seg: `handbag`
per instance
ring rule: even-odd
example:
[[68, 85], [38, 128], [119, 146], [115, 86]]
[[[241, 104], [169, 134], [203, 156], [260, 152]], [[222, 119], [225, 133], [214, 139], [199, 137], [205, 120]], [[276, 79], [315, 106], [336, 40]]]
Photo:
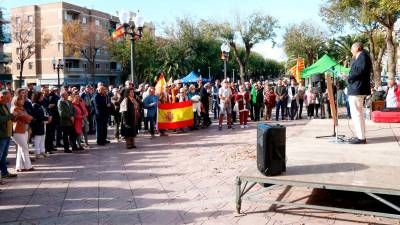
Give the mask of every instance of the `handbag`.
[[238, 112], [239, 112], [239, 106], [238, 102], [236, 102], [233, 108], [233, 111]]

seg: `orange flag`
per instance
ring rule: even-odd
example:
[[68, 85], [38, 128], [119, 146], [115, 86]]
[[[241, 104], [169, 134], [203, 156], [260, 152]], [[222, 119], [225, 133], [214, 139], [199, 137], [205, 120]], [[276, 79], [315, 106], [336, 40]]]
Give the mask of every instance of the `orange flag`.
[[296, 67], [295, 65], [291, 70], [293, 70], [293, 74], [297, 82], [300, 82], [301, 80], [301, 71], [304, 70], [305, 66], [304, 65], [304, 59], [302, 58], [298, 58], [297, 61]]
[[157, 93], [163, 93], [165, 91], [165, 87], [166, 83], [163, 73], [162, 72], [155, 87]]

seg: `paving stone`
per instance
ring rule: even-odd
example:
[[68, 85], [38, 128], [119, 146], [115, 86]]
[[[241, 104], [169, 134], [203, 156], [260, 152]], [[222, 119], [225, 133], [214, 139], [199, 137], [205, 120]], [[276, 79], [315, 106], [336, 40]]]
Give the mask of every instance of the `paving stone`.
[[[240, 129], [218, 131], [217, 126], [213, 125], [209, 129], [149, 139], [149, 135], [139, 135], [137, 143], [138, 149], [126, 150], [123, 143], [113, 143], [104, 147], [99, 147], [93, 144], [93, 148], [81, 154], [70, 155], [58, 153], [46, 159], [36, 161], [33, 165], [39, 169], [33, 173], [26, 173], [0, 187], [3, 191], [0, 195], [0, 224], [82, 224], [86, 225], [97, 224], [113, 224], [120, 225], [129, 224], [156, 225], [185, 224], [238, 224], [242, 225], [255, 224], [302, 224], [306, 225], [313, 224], [399, 224], [398, 220], [331, 212], [282, 207], [275, 211], [268, 211], [272, 205], [264, 204], [255, 204], [245, 201], [242, 205], [242, 214], [238, 215], [235, 211], [235, 177], [248, 167], [255, 164], [256, 124], [251, 123], [252, 128], [244, 130]], [[304, 135], [303, 130], [307, 121], [282, 122], [289, 125], [287, 131], [288, 140], [297, 140], [300, 145], [308, 143], [295, 138]], [[313, 191], [306, 188], [291, 188], [284, 197], [285, 200], [306, 203]], [[265, 192], [260, 198], [276, 199], [282, 194], [283, 188]], [[290, 159], [301, 156], [304, 149], [299, 148], [295, 155], [290, 155]], [[353, 151], [362, 156], [364, 150], [357, 146]], [[318, 149], [315, 153], [315, 161], [324, 155]], [[379, 160], [379, 154], [375, 153], [368, 156]], [[12, 146], [10, 153], [10, 157], [15, 157], [15, 150]], [[376, 148], [379, 144], [377, 140], [370, 146]], [[383, 149], [389, 154], [394, 154], [390, 149]], [[255, 185], [254, 191], [262, 187]], [[342, 161], [346, 162], [346, 157], [342, 157]], [[396, 170], [391, 175], [396, 176]], [[91, 136], [92, 143], [95, 136]]]

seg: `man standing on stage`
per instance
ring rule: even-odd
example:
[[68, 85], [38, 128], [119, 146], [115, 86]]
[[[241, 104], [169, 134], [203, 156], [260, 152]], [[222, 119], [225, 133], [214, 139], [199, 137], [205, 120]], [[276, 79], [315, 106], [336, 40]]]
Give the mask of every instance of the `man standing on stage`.
[[364, 100], [366, 96], [371, 94], [370, 89], [370, 81], [371, 71], [372, 65], [371, 60], [367, 52], [363, 48], [363, 43], [357, 42], [352, 45], [351, 51], [353, 55], [354, 62], [352, 63], [350, 72], [348, 78], [348, 89], [349, 103], [352, 120], [354, 125], [357, 137], [350, 141], [350, 144], [367, 144], [366, 140], [365, 131], [366, 129], [364, 113]]

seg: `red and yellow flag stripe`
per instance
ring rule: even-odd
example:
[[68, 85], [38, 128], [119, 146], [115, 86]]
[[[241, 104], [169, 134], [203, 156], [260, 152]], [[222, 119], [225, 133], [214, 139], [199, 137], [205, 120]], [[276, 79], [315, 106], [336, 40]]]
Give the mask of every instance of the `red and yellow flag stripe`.
[[194, 116], [193, 109], [191, 100], [190, 101], [175, 103], [159, 104], [158, 107], [158, 129], [164, 130], [171, 129], [175, 129], [189, 127], [193, 126], [194, 122]]
[[117, 39], [118, 38], [123, 37], [126, 33], [125, 27], [122, 25], [120, 25], [120, 26], [116, 28], [116, 29], [111, 35], [113, 40]]

